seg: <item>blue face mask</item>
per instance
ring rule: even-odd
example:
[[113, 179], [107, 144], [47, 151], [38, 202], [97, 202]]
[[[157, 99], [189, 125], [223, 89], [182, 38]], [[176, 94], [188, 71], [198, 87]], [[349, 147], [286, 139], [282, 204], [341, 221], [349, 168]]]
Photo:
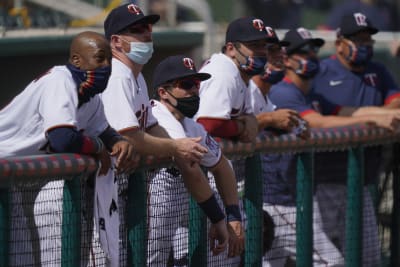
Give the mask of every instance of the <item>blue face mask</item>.
[[236, 50], [240, 53], [239, 54], [246, 58], [246, 63], [241, 63], [239, 60], [239, 66], [240, 70], [251, 76], [257, 75], [262, 73], [264, 70], [265, 66], [267, 62], [267, 58], [265, 57], [251, 56], [245, 56], [236, 46]]
[[106, 88], [111, 71], [111, 67], [109, 66], [103, 67], [88, 71], [82, 70], [78, 68], [73, 65], [68, 63], [66, 66], [71, 73], [74, 80], [78, 87], [78, 98], [79, 102], [78, 107], [87, 102], [95, 95], [103, 92]]
[[126, 53], [127, 57], [132, 61], [138, 64], [143, 65], [147, 63], [150, 59], [152, 56], [154, 50], [153, 47], [153, 42], [130, 42], [130, 52]]
[[279, 82], [284, 78], [285, 72], [284, 70], [272, 70], [268, 68], [267, 68], [261, 78], [263, 81], [273, 85]]
[[297, 60], [299, 64], [299, 66], [296, 70], [295, 68], [295, 73], [302, 77], [302, 78], [309, 79], [313, 78], [318, 72], [319, 70], [319, 60], [315, 58], [311, 58], [307, 59], [303, 59]]
[[355, 48], [351, 45], [349, 45], [349, 54], [346, 58], [350, 63], [356, 66], [364, 66], [368, 64], [372, 58], [373, 56], [373, 47], [369, 45], [360, 45], [355, 47]]

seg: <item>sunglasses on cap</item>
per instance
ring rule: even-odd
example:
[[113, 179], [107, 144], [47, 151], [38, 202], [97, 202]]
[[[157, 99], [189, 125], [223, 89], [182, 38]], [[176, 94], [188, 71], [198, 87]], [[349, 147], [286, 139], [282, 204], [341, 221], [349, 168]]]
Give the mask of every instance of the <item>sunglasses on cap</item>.
[[294, 53], [303, 54], [308, 54], [312, 52], [316, 54], [319, 52], [320, 48], [320, 47], [314, 45], [309, 43], [308, 43], [304, 45], [295, 50]]
[[123, 32], [133, 34], [142, 34], [146, 32], [152, 32], [152, 24], [136, 24], [126, 28]]
[[200, 87], [200, 82], [202, 82], [198, 79], [190, 78], [185, 78], [187, 79], [182, 79], [173, 81], [172, 83], [173, 87], [178, 87], [185, 90], [189, 90], [193, 88], [194, 87], [197, 89], [201, 88]]

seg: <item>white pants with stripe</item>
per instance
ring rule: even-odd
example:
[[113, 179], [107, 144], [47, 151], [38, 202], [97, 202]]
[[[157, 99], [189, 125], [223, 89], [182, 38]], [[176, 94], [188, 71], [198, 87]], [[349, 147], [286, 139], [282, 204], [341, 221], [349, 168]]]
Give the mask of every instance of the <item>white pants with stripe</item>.
[[[337, 245], [344, 255], [346, 254], [345, 247], [345, 229], [347, 194], [347, 186], [338, 184], [318, 184], [316, 194], [321, 210], [322, 224], [324, 230], [330, 239]], [[363, 193], [363, 218], [362, 247], [363, 251], [362, 258], [363, 259], [362, 266], [365, 267], [372, 267], [380, 265], [380, 249], [377, 224], [374, 206], [370, 194], [368, 187], [365, 186]]]
[[[276, 205], [271, 205], [264, 202], [263, 209], [270, 214], [273, 219], [275, 226], [275, 235], [272, 247], [263, 258], [263, 267], [284, 267], [287, 261], [296, 261], [296, 207]], [[313, 266], [344, 266], [344, 260], [340, 252], [332, 243], [321, 228], [321, 219], [318, 204], [314, 199], [313, 206], [313, 240], [314, 244], [313, 251]]]

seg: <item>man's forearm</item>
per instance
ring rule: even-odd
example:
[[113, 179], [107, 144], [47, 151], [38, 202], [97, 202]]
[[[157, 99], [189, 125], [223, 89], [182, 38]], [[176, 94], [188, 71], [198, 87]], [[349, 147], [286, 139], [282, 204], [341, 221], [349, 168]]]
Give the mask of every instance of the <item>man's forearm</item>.
[[[133, 130], [123, 131], [122, 134], [128, 141], [132, 143], [138, 153], [142, 155], [156, 155], [160, 157], [169, 157], [173, 156], [176, 149], [175, 144], [173, 140], [169, 138], [167, 134], [165, 135], [160, 131], [158, 132], [161, 137], [155, 136], [137, 129]], [[155, 126], [151, 128], [155, 128], [160, 126]]]

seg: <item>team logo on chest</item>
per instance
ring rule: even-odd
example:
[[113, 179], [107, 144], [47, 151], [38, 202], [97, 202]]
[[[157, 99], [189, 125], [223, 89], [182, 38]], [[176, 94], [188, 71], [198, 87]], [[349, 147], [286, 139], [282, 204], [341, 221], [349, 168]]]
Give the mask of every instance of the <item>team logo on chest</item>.
[[378, 81], [377, 74], [375, 73], [368, 73], [364, 75], [364, 82], [368, 85], [375, 87], [376, 87]]
[[142, 103], [141, 108], [141, 109], [137, 111], [136, 112], [135, 114], [138, 120], [139, 124], [139, 128], [144, 131], [146, 129], [147, 123], [148, 111], [148, 107], [145, 107]]

